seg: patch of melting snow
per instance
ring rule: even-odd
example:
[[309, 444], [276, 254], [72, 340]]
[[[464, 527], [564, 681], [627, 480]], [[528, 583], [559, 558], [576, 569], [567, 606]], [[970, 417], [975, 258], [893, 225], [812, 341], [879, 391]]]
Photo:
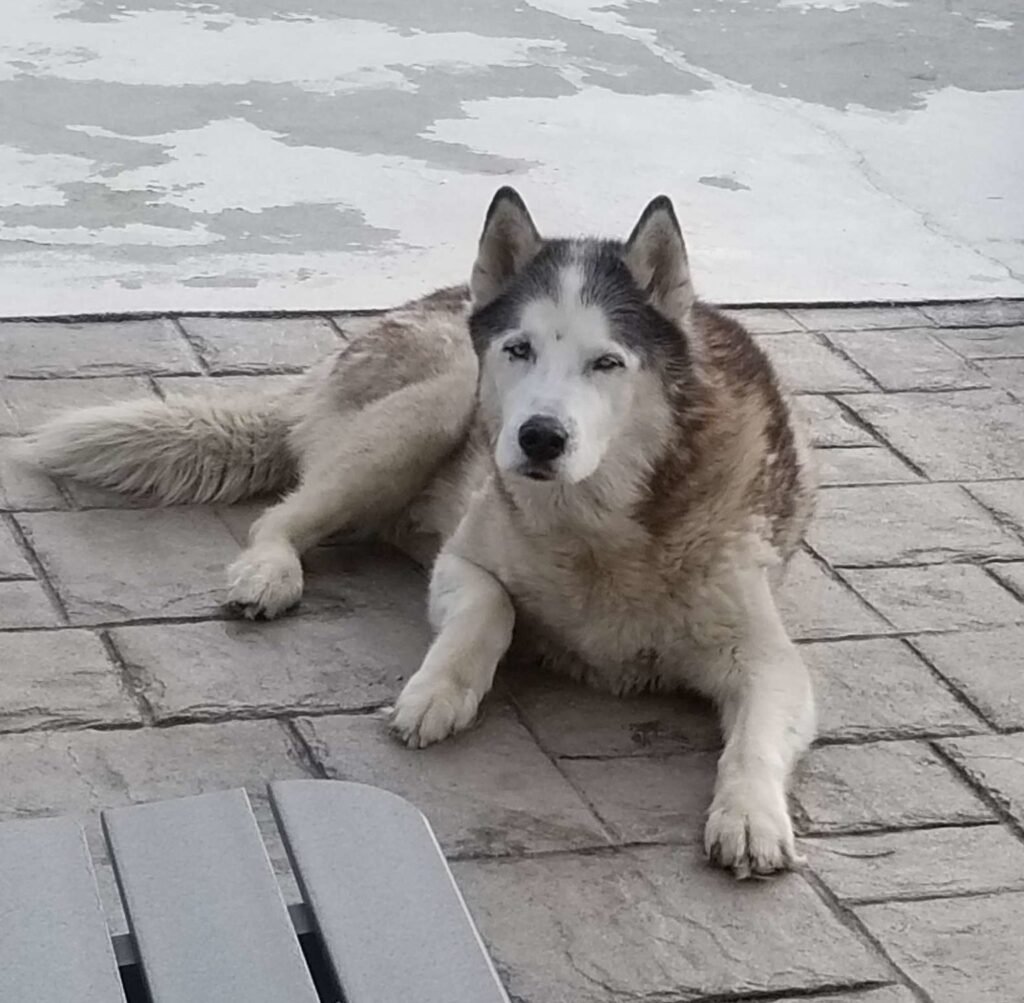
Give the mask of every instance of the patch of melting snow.
[[778, 0], [779, 9], [794, 8], [804, 11], [815, 9], [829, 10], [839, 13], [853, 11], [863, 6], [870, 5], [897, 8], [909, 6], [909, 0]]
[[1006, 20], [991, 18], [983, 18], [978, 19], [974, 25], [979, 28], [1000, 31], [1008, 31], [1014, 26], [1014, 22]]

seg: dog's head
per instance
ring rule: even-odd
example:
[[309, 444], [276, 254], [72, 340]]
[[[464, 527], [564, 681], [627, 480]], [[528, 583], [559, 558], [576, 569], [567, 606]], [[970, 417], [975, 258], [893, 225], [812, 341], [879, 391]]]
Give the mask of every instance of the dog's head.
[[666, 387], [689, 368], [689, 351], [684, 330], [694, 300], [683, 238], [670, 200], [662, 195], [648, 204], [627, 241], [542, 240], [520, 196], [511, 188], [500, 189], [488, 210], [471, 281], [473, 309], [469, 326], [481, 361], [480, 401], [482, 414], [492, 437], [497, 468], [507, 475], [574, 484], [593, 476], [612, 451], [647, 450], [666, 422]]

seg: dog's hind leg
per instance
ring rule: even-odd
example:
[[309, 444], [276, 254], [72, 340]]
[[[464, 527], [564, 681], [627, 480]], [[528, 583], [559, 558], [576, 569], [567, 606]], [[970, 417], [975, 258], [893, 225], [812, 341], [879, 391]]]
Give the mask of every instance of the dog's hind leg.
[[475, 718], [479, 704], [491, 687], [498, 664], [511, 643], [515, 614], [511, 600], [501, 583], [486, 570], [459, 556], [443, 551], [435, 564], [430, 584], [430, 613], [436, 636], [419, 670], [411, 677], [397, 700], [392, 725], [396, 733], [411, 747], [424, 747], [468, 727]]
[[786, 634], [763, 569], [739, 572], [729, 584], [730, 597], [741, 609], [741, 617], [726, 644], [721, 639], [706, 648], [702, 674], [707, 690], [719, 706], [725, 743], [719, 762], [714, 795], [705, 830], [705, 847], [711, 861], [731, 870], [740, 878], [767, 874], [792, 867], [798, 860], [787, 804], [787, 788], [793, 766], [814, 736], [815, 714], [810, 678], [797, 649]]
[[409, 504], [462, 437], [473, 404], [473, 373], [449, 372], [399, 388], [357, 410], [325, 412], [298, 429], [300, 476], [298, 487], [277, 504], [265, 511], [249, 530], [249, 546], [228, 569], [228, 604], [248, 618], [273, 618], [299, 602], [304, 584], [300, 554], [340, 530], [374, 528]]

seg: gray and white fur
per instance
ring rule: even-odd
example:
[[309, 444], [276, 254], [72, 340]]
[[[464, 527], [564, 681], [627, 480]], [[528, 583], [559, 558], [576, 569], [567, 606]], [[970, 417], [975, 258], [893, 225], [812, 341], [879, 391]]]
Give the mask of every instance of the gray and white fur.
[[783, 870], [798, 860], [786, 800], [792, 765], [813, 737], [815, 715], [808, 673], [779, 616], [771, 589], [812, 515], [813, 487], [805, 445], [766, 358], [739, 324], [694, 297], [681, 229], [667, 197], [651, 201], [627, 241], [542, 239], [518, 193], [504, 187], [489, 207], [469, 288], [445, 289], [390, 312], [278, 397], [198, 398], [190, 395], [86, 409], [61, 416], [29, 435], [23, 451], [48, 471], [166, 502], [229, 502], [270, 491], [285, 493], [251, 528], [249, 546], [229, 569], [228, 600], [247, 617], [275, 617], [299, 601], [303, 587], [302, 553], [338, 530], [374, 530], [432, 567], [428, 602], [435, 641], [395, 702], [393, 729], [410, 747], [427, 746], [469, 726], [508, 651], [616, 692], [690, 687], [714, 700], [725, 739], [705, 832], [708, 857], [741, 877]]

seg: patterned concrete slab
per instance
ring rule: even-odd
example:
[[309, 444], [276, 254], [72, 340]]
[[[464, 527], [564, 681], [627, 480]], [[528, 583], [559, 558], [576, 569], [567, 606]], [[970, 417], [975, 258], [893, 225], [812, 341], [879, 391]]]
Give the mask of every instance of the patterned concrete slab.
[[[69, 327], [63, 355], [58, 326], [0, 322], [0, 359], [14, 371], [0, 387], [0, 819], [70, 813], [88, 825], [110, 927], [126, 929], [117, 887], [96, 835], [99, 808], [237, 786], [250, 790], [262, 825], [270, 822], [262, 785], [277, 778], [329, 776], [375, 783], [411, 798], [432, 820], [512, 998], [527, 1003], [620, 1003], [624, 1001], [901, 1003], [1015, 1000], [1024, 972], [1019, 946], [1024, 878], [1024, 691], [1018, 666], [1024, 631], [1024, 504], [1020, 477], [986, 465], [1024, 439], [1024, 383], [1004, 387], [996, 452], [975, 449], [990, 434], [992, 386], [962, 390], [960, 376], [1002, 359], [1019, 314], [1007, 304], [742, 311], [776, 348], [783, 376], [803, 387], [797, 405], [810, 416], [826, 481], [816, 525], [781, 591], [781, 607], [816, 681], [821, 736], [799, 771], [791, 798], [807, 869], [777, 880], [740, 885], [704, 865], [699, 844], [721, 738], [709, 705], [685, 694], [650, 694], [622, 700], [521, 665], [506, 665], [478, 726], [452, 743], [415, 753], [390, 738], [382, 714], [427, 645], [423, 571], [391, 549], [371, 544], [318, 547], [306, 560], [307, 594], [297, 612], [273, 624], [238, 623], [224, 615], [222, 565], [236, 554], [261, 504], [150, 510], [80, 486], [54, 483], [6, 457], [14, 434], [58, 409], [140, 393], [282, 392], [296, 369], [363, 317], [317, 315], [295, 322], [197, 318]], [[288, 902], [300, 897], [282, 846], [271, 843], [272, 861]]]
[[499, 183], [519, 185], [547, 230], [625, 235], [645, 201], [662, 190], [677, 199], [701, 286], [711, 298], [729, 302], [837, 301], [1016, 295], [1024, 294], [1024, 194], [1017, 182], [1024, 103], [1021, 21], [1015, 0], [991, 0], [981, 9], [870, 0], [760, 0], [692, 5], [586, 0], [429, 0], [219, 0], [195, 5], [172, 0], [22, 0], [7, 7], [0, 53], [0, 315], [17, 316], [165, 310], [342, 309], [377, 307], [466, 276], [485, 205]]

